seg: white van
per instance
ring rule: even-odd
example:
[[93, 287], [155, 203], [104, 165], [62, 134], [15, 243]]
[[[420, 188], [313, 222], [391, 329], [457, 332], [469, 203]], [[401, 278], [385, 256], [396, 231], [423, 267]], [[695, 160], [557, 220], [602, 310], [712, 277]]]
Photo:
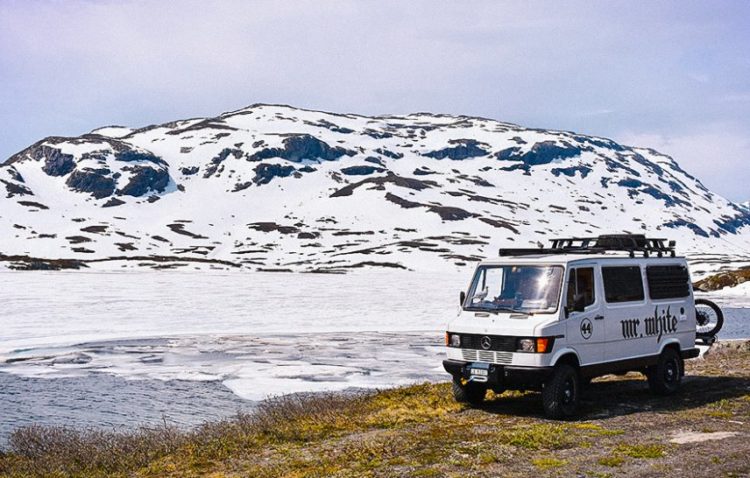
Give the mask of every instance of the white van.
[[506, 389], [541, 390], [545, 413], [552, 418], [568, 418], [576, 413], [581, 384], [601, 375], [637, 371], [647, 374], [649, 387], [658, 394], [669, 395], [678, 390], [684, 370], [683, 360], [699, 356], [696, 344], [696, 311], [687, 263], [683, 257], [675, 257], [674, 242], [637, 235], [608, 235], [595, 238], [556, 239], [549, 249], [501, 249], [499, 259], [480, 262], [466, 293], [461, 292], [461, 312], [449, 323], [446, 334], [447, 356], [443, 368], [453, 376], [453, 390], [456, 400], [476, 404], [482, 402], [488, 389], [500, 392]]

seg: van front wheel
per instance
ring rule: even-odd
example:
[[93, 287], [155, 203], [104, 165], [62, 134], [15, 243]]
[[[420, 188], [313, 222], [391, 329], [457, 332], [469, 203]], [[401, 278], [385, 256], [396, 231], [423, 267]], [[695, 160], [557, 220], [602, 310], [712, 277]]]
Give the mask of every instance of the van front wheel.
[[580, 380], [578, 372], [576, 368], [568, 364], [561, 364], [556, 367], [551, 377], [544, 385], [542, 392], [542, 397], [544, 410], [547, 416], [554, 419], [566, 419], [575, 416], [578, 407], [580, 386]]
[[678, 391], [680, 385], [683, 372], [683, 362], [679, 354], [674, 348], [668, 347], [660, 354], [657, 364], [649, 368], [647, 372], [648, 383], [652, 392], [659, 395], [671, 395]]
[[487, 390], [487, 387], [481, 384], [470, 382], [462, 384], [460, 379], [454, 377], [452, 384], [452, 391], [455, 400], [460, 403], [467, 403], [473, 405], [478, 405], [482, 404], [485, 398]]

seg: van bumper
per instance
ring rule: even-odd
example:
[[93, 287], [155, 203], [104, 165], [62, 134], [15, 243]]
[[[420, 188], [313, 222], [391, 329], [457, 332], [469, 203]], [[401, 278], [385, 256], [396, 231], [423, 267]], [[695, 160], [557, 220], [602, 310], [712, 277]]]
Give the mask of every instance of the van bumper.
[[695, 358], [699, 356], [700, 350], [696, 347], [697, 348], [686, 349], [681, 351], [681, 356], [683, 360]]
[[[487, 383], [490, 388], [519, 389], [541, 389], [543, 383], [548, 379], [552, 372], [553, 367], [532, 367], [505, 365], [489, 364], [489, 370]], [[470, 367], [473, 362], [467, 362], [449, 359], [443, 361], [443, 368], [456, 379], [463, 379], [468, 380], [470, 377]]]

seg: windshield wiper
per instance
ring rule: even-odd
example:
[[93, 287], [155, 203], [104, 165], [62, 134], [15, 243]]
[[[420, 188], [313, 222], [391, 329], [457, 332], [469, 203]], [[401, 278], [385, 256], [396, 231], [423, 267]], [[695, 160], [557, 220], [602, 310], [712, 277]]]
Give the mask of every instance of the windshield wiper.
[[506, 307], [486, 307], [474, 306], [470, 306], [465, 308], [465, 310], [472, 311], [490, 312], [497, 313], [501, 312], [518, 313], [524, 314], [528, 315], [528, 313], [523, 311]]

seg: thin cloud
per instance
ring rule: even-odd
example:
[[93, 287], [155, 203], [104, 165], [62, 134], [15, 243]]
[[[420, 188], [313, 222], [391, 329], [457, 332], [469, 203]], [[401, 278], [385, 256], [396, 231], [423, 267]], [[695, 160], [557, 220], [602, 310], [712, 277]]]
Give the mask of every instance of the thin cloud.
[[734, 130], [731, 126], [721, 124], [706, 125], [698, 131], [688, 134], [665, 135], [644, 133], [640, 134], [630, 133], [623, 133], [617, 136], [618, 140], [625, 144], [652, 148], [676, 158], [683, 168], [700, 179], [710, 189], [738, 202], [750, 200], [750, 190], [747, 186], [750, 181], [750, 170], [747, 166], [750, 155], [750, 138], [743, 132]]

